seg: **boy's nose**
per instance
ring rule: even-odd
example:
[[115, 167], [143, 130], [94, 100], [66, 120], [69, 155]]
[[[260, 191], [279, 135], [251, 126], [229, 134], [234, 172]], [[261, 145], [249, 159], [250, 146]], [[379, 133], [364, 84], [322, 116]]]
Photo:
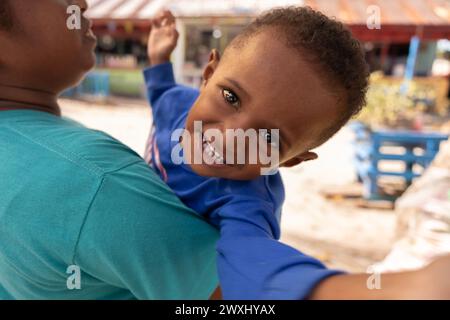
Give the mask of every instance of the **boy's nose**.
[[256, 129], [254, 125], [251, 120], [246, 117], [240, 116], [242, 117], [237, 117], [229, 119], [224, 123], [224, 131], [226, 131], [226, 129], [233, 130], [242, 130], [246, 131], [249, 129]]

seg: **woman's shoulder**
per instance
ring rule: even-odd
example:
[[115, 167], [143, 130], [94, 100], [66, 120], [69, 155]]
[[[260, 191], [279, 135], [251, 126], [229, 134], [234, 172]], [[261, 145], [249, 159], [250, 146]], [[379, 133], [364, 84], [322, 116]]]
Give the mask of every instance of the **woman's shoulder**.
[[70, 119], [58, 117], [41, 112], [31, 111], [25, 111], [21, 112], [11, 112], [10, 121], [2, 121], [7, 115], [3, 114], [0, 120], [0, 126], [6, 122], [8, 126], [3, 126], [3, 131], [9, 129], [13, 139], [14, 145], [18, 148], [25, 147], [34, 149], [38, 153], [47, 155], [47, 159], [60, 162], [68, 162], [84, 168], [94, 174], [101, 175], [119, 170], [119, 169], [136, 162], [143, 161], [140, 156], [122, 143], [109, 135], [103, 132], [87, 128], [80, 124]]
[[[179, 297], [207, 298], [217, 284], [215, 272], [215, 245], [218, 235], [217, 231], [184, 205], [139, 156], [121, 143], [101, 132], [91, 130], [71, 121], [45, 114], [0, 112], [0, 153], [2, 160], [0, 171], [0, 210], [0, 250], [4, 259], [0, 259], [0, 270], [21, 270], [22, 275], [10, 274], [9, 290], [19, 296], [29, 294], [23, 292], [22, 273], [29, 279], [37, 279], [56, 286], [55, 293], [65, 289], [66, 282], [64, 276], [68, 266], [76, 266], [99, 281], [83, 284], [82, 294], [91, 297], [103, 297], [111, 287], [116, 293], [118, 285], [139, 299]], [[154, 273], [147, 270], [175, 270], [181, 265], [179, 278], [184, 281], [174, 283], [172, 272]], [[35, 293], [40, 297], [48, 297], [48, 291]], [[98, 292], [99, 282], [105, 292]], [[76, 290], [67, 293], [76, 295]], [[55, 269], [61, 272], [55, 275]]]

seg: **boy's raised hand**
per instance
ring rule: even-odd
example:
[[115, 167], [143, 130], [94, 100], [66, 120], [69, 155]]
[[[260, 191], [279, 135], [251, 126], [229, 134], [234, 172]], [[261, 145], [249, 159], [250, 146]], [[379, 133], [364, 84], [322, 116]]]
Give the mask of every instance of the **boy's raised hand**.
[[148, 55], [151, 65], [155, 65], [168, 62], [170, 61], [170, 56], [176, 46], [179, 35], [176, 29], [175, 18], [169, 10], [163, 10], [153, 19], [148, 43]]

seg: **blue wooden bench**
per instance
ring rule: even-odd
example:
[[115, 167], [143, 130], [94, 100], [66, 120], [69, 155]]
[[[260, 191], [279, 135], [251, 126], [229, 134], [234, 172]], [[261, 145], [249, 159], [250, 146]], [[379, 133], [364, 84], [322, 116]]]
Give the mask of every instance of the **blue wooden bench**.
[[[364, 198], [369, 199], [378, 199], [382, 198], [379, 192], [378, 178], [382, 176], [391, 176], [400, 177], [404, 179], [406, 187], [410, 185], [414, 179], [421, 174], [413, 171], [414, 166], [418, 165], [424, 169], [429, 166], [439, 151], [440, 143], [448, 139], [447, 135], [436, 133], [426, 133], [410, 131], [372, 131], [362, 123], [356, 122], [350, 125], [354, 132], [356, 137], [355, 142], [355, 164], [358, 180], [364, 184]], [[384, 171], [379, 168], [379, 163], [386, 160], [391, 161], [399, 161], [404, 163], [405, 171]], [[402, 154], [386, 151], [387, 146], [401, 147], [405, 150]]]
[[65, 91], [62, 95], [64, 97], [68, 97], [93, 96], [99, 98], [104, 98], [110, 96], [110, 76], [108, 72], [100, 71], [93, 71], [88, 74], [84, 79], [77, 87], [71, 88]]

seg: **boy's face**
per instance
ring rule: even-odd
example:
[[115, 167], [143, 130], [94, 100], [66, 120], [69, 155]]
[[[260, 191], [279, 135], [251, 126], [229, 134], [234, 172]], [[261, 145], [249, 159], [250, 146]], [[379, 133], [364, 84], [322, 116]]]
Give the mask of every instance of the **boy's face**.
[[59, 93], [68, 87], [77, 83], [87, 71], [93, 67], [95, 63], [94, 51], [96, 40], [90, 31], [90, 22], [81, 15], [81, 29], [68, 30], [67, 23], [68, 16], [67, 9], [69, 5], [77, 5], [82, 9], [88, 8], [85, 0], [10, 0], [14, 23], [13, 29], [9, 31], [0, 30], [0, 67], [2, 71], [0, 77], [0, 84], [28, 88], [53, 93]]
[[[189, 114], [186, 125], [187, 130], [193, 137], [194, 131], [194, 121], [201, 121], [203, 133], [208, 129], [219, 129], [226, 138], [226, 129], [279, 129], [279, 141], [278, 146], [273, 145], [274, 136], [270, 137], [264, 135], [269, 146], [278, 147], [280, 166], [290, 167], [302, 162], [315, 159], [317, 155], [308, 151], [317, 145], [320, 134], [339, 118], [338, 97], [331, 93], [329, 89], [324, 87], [321, 77], [308, 62], [300, 58], [298, 52], [289, 48], [278, 39], [274, 31], [266, 30], [254, 36], [241, 48], [229, 48], [220, 62], [217, 52], [212, 52], [210, 62], [204, 72], [204, 81], [200, 95]], [[225, 137], [222, 142], [223, 150], [215, 150], [224, 161], [216, 161], [220, 164], [191, 164], [191, 168], [198, 174], [240, 180], [254, 179], [261, 174], [262, 163], [248, 164], [250, 163], [229, 165], [230, 161], [226, 155], [231, 145]], [[194, 145], [194, 138], [189, 145], [184, 138], [182, 147], [194, 157], [193, 152], [210, 151], [208, 144]], [[247, 161], [249, 157], [249, 148], [247, 142], [242, 150], [233, 150], [234, 154], [245, 152]], [[233, 163], [237, 163], [235, 156]]]

